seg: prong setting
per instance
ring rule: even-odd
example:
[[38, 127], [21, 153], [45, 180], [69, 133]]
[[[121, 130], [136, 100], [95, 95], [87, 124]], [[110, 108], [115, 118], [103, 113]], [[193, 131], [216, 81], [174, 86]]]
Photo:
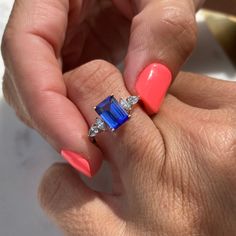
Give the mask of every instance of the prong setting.
[[121, 98], [118, 102], [112, 93], [110, 96], [109, 96], [96, 106], [94, 107], [95, 111], [99, 114], [100, 117], [96, 119], [95, 123], [93, 124], [89, 130], [88, 136], [94, 140], [96, 135], [102, 132], [109, 130], [113, 132], [131, 118], [131, 114], [130, 114], [134, 105], [137, 104], [140, 98], [137, 96], [129, 96], [129, 97], [125, 99]]

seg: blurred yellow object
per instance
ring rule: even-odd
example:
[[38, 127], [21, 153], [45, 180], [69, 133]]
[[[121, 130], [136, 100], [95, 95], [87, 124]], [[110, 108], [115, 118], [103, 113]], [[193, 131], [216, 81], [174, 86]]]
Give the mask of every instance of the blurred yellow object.
[[236, 66], [236, 16], [230, 15], [225, 14], [213, 11], [205, 10], [204, 11], [204, 15], [208, 26], [211, 31], [216, 39], [220, 44], [227, 54], [235, 66]]

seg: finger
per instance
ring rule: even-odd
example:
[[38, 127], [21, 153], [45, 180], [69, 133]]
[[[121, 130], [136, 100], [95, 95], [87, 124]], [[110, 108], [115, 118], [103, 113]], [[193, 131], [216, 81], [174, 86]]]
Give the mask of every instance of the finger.
[[55, 222], [64, 230], [67, 235], [86, 235], [91, 236], [110, 235], [114, 232], [118, 232], [123, 229], [123, 221], [116, 215], [112, 209], [113, 206], [110, 200], [110, 205], [106, 204], [105, 198], [112, 198], [107, 196], [102, 199], [99, 196], [104, 196], [90, 189], [85, 185], [77, 174], [71, 167], [63, 164], [55, 164], [45, 174], [39, 188], [39, 199], [42, 207]]
[[[140, 107], [136, 106], [133, 110], [131, 118], [114, 132], [107, 132], [100, 134], [96, 137], [96, 141], [102, 150], [105, 156], [116, 168], [120, 172], [124, 173], [124, 171], [130, 174], [130, 169], [134, 170], [137, 163], [143, 162], [148, 163], [150, 159], [143, 157], [147, 150], [147, 145], [143, 145], [143, 137], [150, 146], [154, 146], [153, 151], [154, 153], [158, 149], [156, 153], [160, 154], [159, 159], [157, 157], [156, 161], [161, 161], [163, 152], [162, 141], [160, 133], [156, 129], [152, 121]], [[68, 95], [72, 101], [76, 104], [90, 125], [94, 122], [97, 115], [93, 108], [111, 94], [113, 94], [116, 99], [129, 97], [129, 94], [125, 87], [121, 74], [114, 66], [104, 61], [96, 60], [82, 66], [72, 72], [65, 74], [65, 80], [68, 90]], [[155, 158], [154, 156], [150, 155], [150, 158]]]
[[185, 0], [181, 1], [169, 0], [161, 0], [157, 1], [153, 0], [135, 0], [133, 5], [137, 13], [133, 19], [132, 23], [130, 39], [128, 51], [126, 58], [125, 71], [124, 73], [127, 86], [131, 93], [138, 93], [141, 97], [150, 113], [156, 113], [159, 109], [160, 105], [173, 77], [177, 74], [181, 66], [192, 51], [196, 41], [196, 30], [195, 12], [202, 1], [194, 1]]
[[181, 72], [177, 77], [170, 89], [169, 92], [185, 103], [195, 107], [209, 109], [215, 109], [227, 107], [231, 106], [231, 107], [236, 105], [236, 83], [234, 82], [224, 81], [218, 80], [201, 75], [189, 73]]
[[[52, 0], [47, 1], [29, 0], [25, 1], [19, 0], [15, 3], [3, 40], [3, 55], [7, 69], [10, 73], [9, 78], [5, 82], [9, 79], [13, 81], [14, 85], [21, 100], [21, 104], [31, 120], [32, 126], [38, 130], [59, 152], [62, 149], [67, 149], [75, 151], [79, 153], [86, 159], [90, 161], [91, 167], [93, 174], [99, 167], [102, 155], [99, 150], [89, 143], [87, 139], [87, 125], [82, 116], [76, 107], [70, 100], [66, 98], [66, 88], [64, 83], [60, 65], [60, 52], [65, 35], [69, 10], [69, 2], [66, 0], [60, 0], [56, 1]], [[79, 11], [81, 6], [77, 3]], [[10, 88], [6, 93], [11, 93]], [[15, 96], [13, 94], [8, 96]]]
[[[227, 127], [235, 124], [236, 86], [235, 82], [224, 81], [218, 80], [201, 75], [183, 72], [180, 72], [170, 89], [165, 101], [159, 114], [153, 117], [153, 121], [156, 125], [166, 137], [171, 137], [174, 139], [178, 138], [177, 134], [180, 127], [185, 130], [186, 128], [193, 131], [193, 133], [199, 134], [203, 126], [203, 131], [207, 126], [209, 130], [213, 128], [208, 125], [212, 123], [217, 124], [222, 124]], [[165, 143], [167, 148], [171, 149], [171, 143], [168, 144], [168, 139], [165, 139]], [[169, 130], [165, 128], [169, 126]]]
[[[95, 59], [103, 59], [111, 62], [116, 65], [120, 63], [123, 59], [125, 55], [128, 43], [128, 37], [130, 29], [130, 21], [123, 17], [118, 9], [112, 4], [111, 0], [95, 1], [87, 1], [85, 0], [83, 4], [87, 4], [90, 9], [86, 18], [83, 22], [79, 21], [77, 25], [74, 22], [78, 20], [78, 16], [75, 16], [72, 21], [73, 23], [68, 25], [67, 34], [63, 49], [63, 69], [65, 72], [73, 69], [80, 65]], [[93, 3], [89, 5], [89, 2]]]

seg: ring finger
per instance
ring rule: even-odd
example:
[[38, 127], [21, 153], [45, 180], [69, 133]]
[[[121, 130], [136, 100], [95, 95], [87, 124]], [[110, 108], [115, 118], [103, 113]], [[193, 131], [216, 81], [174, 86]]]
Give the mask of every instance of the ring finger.
[[[138, 106], [136, 106], [132, 114], [132, 118], [115, 132], [107, 132], [97, 135], [96, 140], [98, 145], [104, 154], [109, 160], [113, 166], [123, 173], [128, 170], [129, 174], [135, 167], [144, 165], [138, 165], [139, 162], [151, 163], [151, 161], [144, 157], [147, 151], [147, 145], [154, 145], [154, 151], [158, 147], [159, 157], [163, 156], [162, 140], [161, 136], [149, 116]], [[87, 121], [90, 125], [94, 122], [97, 115], [93, 108], [108, 96], [113, 94], [115, 98], [126, 98], [130, 95], [125, 87], [122, 76], [116, 68], [107, 62], [97, 60], [84, 65], [77, 69], [65, 75], [65, 81], [67, 88], [69, 98], [73, 101], [82, 113]], [[145, 146], [143, 143], [143, 139], [145, 139]]]

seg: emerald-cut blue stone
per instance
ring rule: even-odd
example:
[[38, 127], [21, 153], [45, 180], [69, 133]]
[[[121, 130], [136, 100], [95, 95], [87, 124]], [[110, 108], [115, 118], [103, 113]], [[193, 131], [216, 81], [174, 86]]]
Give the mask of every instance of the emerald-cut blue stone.
[[128, 114], [122, 107], [114, 97], [115, 96], [109, 96], [99, 104], [97, 105], [95, 110], [109, 127], [114, 130], [118, 128], [123, 124], [129, 119], [129, 115]]

